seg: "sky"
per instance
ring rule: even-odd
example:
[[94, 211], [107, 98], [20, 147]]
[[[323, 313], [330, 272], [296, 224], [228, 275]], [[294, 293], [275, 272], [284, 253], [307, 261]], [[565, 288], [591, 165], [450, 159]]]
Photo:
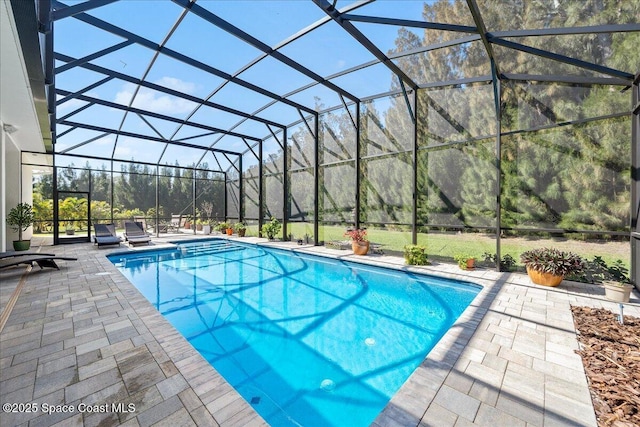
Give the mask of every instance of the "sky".
[[[184, 10], [179, 5], [167, 0], [122, 0], [86, 13], [157, 44], [165, 40], [165, 47], [232, 76], [261, 55], [261, 51], [190, 12], [167, 40], [167, 35]], [[203, 99], [220, 90], [209, 100], [250, 114], [271, 103], [272, 99], [231, 82], [220, 89], [224, 79], [162, 54], [153, 59], [155, 52], [136, 42], [101, 57], [91, 60], [90, 64]], [[326, 16], [324, 12], [309, 0], [290, 0], [226, 1], [200, 0], [196, 5], [234, 25], [272, 48], [279, 46], [287, 38]], [[127, 106], [133, 98], [132, 106], [182, 120], [187, 118], [204, 125], [262, 138], [269, 136], [271, 132], [264, 124], [249, 120], [237, 126], [242, 117], [210, 107], [198, 107], [197, 103], [119, 79], [113, 79], [85, 92], [86, 96]], [[324, 78], [375, 59], [375, 57], [332, 20], [328, 23], [299, 39], [279, 49], [281, 53]], [[165, 144], [120, 135], [114, 152], [115, 135], [87, 129], [75, 129], [58, 139], [56, 151], [61, 152], [96, 137], [91, 143], [78, 146], [68, 152], [124, 159], [134, 158], [139, 161], [186, 164], [199, 161], [203, 153], [177, 148], [165, 149]], [[141, 134], [153, 138], [187, 139], [210, 132], [202, 129], [182, 127], [175, 123], [128, 113], [123, 123], [124, 111], [101, 105], [94, 105], [66, 119], [71, 122], [92, 123], [101, 127]], [[65, 18], [54, 23], [55, 50], [68, 58], [78, 59], [127, 40], [74, 18]], [[266, 57], [237, 77], [282, 97], [314, 80], [290, 68], [273, 58]], [[359, 98], [390, 90], [393, 74], [381, 64], [336, 79], [336, 84]], [[421, 20], [424, 1], [385, 0], [361, 7], [352, 13]], [[56, 75], [56, 88], [76, 93], [105, 78], [105, 74], [80, 68], [72, 68]], [[318, 101], [326, 108], [341, 104], [340, 98], [330, 89], [317, 85], [294, 95], [287, 98], [312, 109]], [[355, 23], [356, 27], [385, 53], [392, 48], [399, 27], [379, 24]], [[297, 109], [280, 103], [257, 113], [259, 117], [286, 125], [301, 120]], [[217, 142], [217, 147], [233, 151], [246, 150], [245, 142], [235, 137], [225, 136]], [[58, 104], [57, 118], [61, 118], [86, 104], [77, 98]], [[186, 141], [207, 146], [219, 137], [208, 135]], [[70, 127], [58, 124], [58, 136]], [[350, 2], [340, 1], [338, 7], [345, 7]], [[67, 62], [57, 59], [56, 68]]]

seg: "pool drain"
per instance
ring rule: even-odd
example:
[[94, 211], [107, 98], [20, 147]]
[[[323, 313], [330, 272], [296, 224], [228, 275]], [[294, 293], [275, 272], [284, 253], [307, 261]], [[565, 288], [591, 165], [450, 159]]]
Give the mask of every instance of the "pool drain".
[[364, 341], [367, 346], [374, 346], [376, 344], [376, 340], [374, 338], [368, 337], [370, 338], [366, 338]]
[[321, 382], [320, 387], [321, 389], [325, 391], [331, 391], [335, 389], [335, 382], [330, 379], [325, 379]]

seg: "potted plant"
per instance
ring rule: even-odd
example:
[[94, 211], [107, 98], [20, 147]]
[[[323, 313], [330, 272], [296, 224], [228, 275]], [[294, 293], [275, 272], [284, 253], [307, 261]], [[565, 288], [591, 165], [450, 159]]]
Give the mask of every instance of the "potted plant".
[[263, 224], [261, 228], [261, 232], [264, 237], [266, 235], [269, 240], [273, 240], [278, 233], [279, 235], [282, 225], [275, 217], [271, 217], [270, 222]]
[[13, 230], [18, 232], [18, 240], [13, 241], [13, 246], [16, 251], [28, 250], [30, 247], [30, 239], [24, 240], [23, 241], [22, 232], [27, 230], [33, 223], [36, 218], [31, 205], [27, 203], [19, 203], [18, 205], [10, 210], [7, 216], [7, 223]]
[[463, 269], [464, 270], [473, 270], [475, 267], [476, 257], [466, 254], [457, 254], [454, 256], [454, 260], [458, 263], [459, 268]]
[[196, 230], [198, 231], [202, 231], [203, 229], [203, 220], [199, 218], [199, 219], [196, 220]]
[[202, 221], [202, 229], [203, 233], [207, 235], [211, 233], [211, 217], [213, 210], [213, 203], [206, 201], [201, 204], [201, 211], [205, 216], [207, 218]]
[[427, 247], [420, 245], [405, 245], [404, 248], [404, 255], [405, 261], [407, 265], [429, 265], [428, 258], [426, 251]]
[[74, 235], [75, 233], [75, 228], [73, 223], [69, 222], [65, 224], [65, 231], [66, 235]]
[[582, 271], [584, 263], [580, 256], [570, 252], [566, 252], [555, 249], [547, 248], [538, 248], [532, 250], [526, 251], [521, 254], [520, 259], [525, 265], [528, 274], [532, 282], [538, 284], [548, 286], [558, 286], [567, 274], [577, 274]]
[[226, 230], [230, 228], [230, 224], [226, 222], [221, 222], [216, 225], [216, 229], [220, 232], [224, 234], [224, 233], [228, 233], [227, 232]]
[[239, 237], [244, 237], [246, 233], [246, 226], [243, 222], [239, 222], [235, 224], [234, 225], [233, 227], [237, 233]]
[[191, 225], [192, 217], [190, 215], [186, 215], [185, 217], [184, 228], [187, 229], [191, 229]]
[[350, 229], [345, 232], [344, 237], [350, 237], [352, 244], [352, 248], [353, 252], [357, 255], [366, 255], [369, 250], [369, 245], [370, 243], [366, 237], [367, 233], [366, 229]]
[[626, 283], [613, 280], [605, 280], [603, 284], [605, 288], [605, 294], [606, 298], [612, 301], [622, 303], [628, 303], [630, 299], [630, 294], [634, 287], [633, 285]]
[[204, 223], [203, 222], [202, 228], [203, 234], [207, 235], [211, 234], [212, 227], [210, 223], [208, 222]]

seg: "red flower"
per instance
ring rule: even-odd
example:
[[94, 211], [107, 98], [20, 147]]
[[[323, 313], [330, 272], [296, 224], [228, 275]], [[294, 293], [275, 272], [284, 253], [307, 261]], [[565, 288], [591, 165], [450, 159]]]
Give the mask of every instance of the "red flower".
[[366, 229], [350, 229], [345, 232], [344, 236], [346, 236], [350, 237], [352, 241], [361, 242], [367, 241], [368, 240], [366, 236], [367, 232]]

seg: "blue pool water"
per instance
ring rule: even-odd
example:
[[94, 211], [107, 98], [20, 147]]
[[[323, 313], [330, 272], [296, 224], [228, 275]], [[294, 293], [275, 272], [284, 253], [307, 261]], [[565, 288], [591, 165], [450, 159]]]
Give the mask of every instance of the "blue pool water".
[[481, 289], [478, 285], [302, 254], [215, 239], [178, 244], [177, 249], [114, 255], [109, 258], [139, 290], [254, 408], [271, 426], [368, 426]]

